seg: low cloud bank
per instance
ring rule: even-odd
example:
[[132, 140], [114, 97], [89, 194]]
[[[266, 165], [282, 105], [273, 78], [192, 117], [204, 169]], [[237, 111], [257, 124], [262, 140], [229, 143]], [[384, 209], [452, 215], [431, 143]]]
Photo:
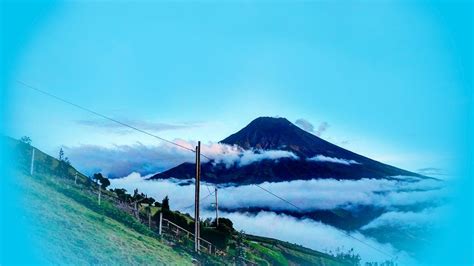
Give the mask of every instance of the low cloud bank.
[[397, 211], [392, 211], [384, 213], [380, 216], [373, 220], [369, 223], [360, 229], [364, 230], [385, 227], [393, 227], [405, 229], [420, 229], [433, 228], [441, 224], [444, 216], [449, 212], [449, 208], [445, 206], [441, 207], [433, 208], [427, 208], [423, 210], [418, 212], [409, 211], [405, 212]]
[[[446, 192], [437, 181], [425, 180], [415, 183], [389, 180], [363, 179], [354, 181], [349, 180], [319, 179], [317, 180], [300, 180], [287, 182], [271, 183], [263, 183], [261, 186], [295, 204], [306, 211], [317, 210], [324, 210], [338, 208], [345, 208], [349, 209], [355, 206], [364, 205], [387, 208], [392, 207], [441, 202], [445, 199]], [[220, 199], [220, 206], [230, 209], [246, 207], [252, 207], [269, 208], [275, 210], [286, 210], [297, 211], [294, 207], [264, 192], [258, 187], [251, 185], [232, 187], [221, 188]]]
[[[397, 258], [397, 263], [404, 265], [413, 265], [417, 263], [405, 252], [396, 249], [389, 244], [383, 244], [356, 231], [347, 233], [331, 226], [322, 223], [307, 219], [298, 219], [285, 215], [280, 215], [270, 212], [261, 212], [256, 215], [245, 213], [237, 213], [221, 213], [222, 216], [231, 219], [237, 229], [246, 231], [246, 233], [275, 238], [293, 243], [295, 243], [320, 251], [333, 252], [337, 249], [348, 250], [353, 248], [356, 254], [360, 255], [362, 259], [362, 265], [366, 262], [380, 262], [392, 258]], [[213, 216], [211, 212], [203, 212], [204, 216], [209, 217]]]
[[[300, 180], [288, 182], [270, 183], [266, 182], [260, 185], [264, 188], [282, 197], [298, 206], [305, 211], [320, 210], [328, 210], [338, 208], [345, 208], [350, 209], [360, 205], [390, 208], [423, 204], [442, 204], [446, 199], [448, 193], [439, 181], [431, 180], [423, 180], [415, 183], [390, 180], [364, 179], [358, 180], [345, 180], [321, 179], [319, 180]], [[181, 185], [172, 180], [160, 180], [152, 181], [146, 180], [137, 173], [133, 173], [124, 178], [112, 180], [112, 185], [119, 188], [123, 187], [130, 191], [136, 188], [160, 200], [166, 195], [170, 196], [170, 201], [177, 209], [193, 204], [194, 185]], [[251, 207], [260, 208], [265, 208], [282, 211], [298, 211], [292, 206], [265, 192], [256, 186], [252, 185], [243, 186], [219, 187], [219, 205], [226, 209], [235, 209]], [[201, 189], [203, 197], [213, 190], [205, 187], [211, 185], [203, 183]]]
[[354, 160], [350, 160], [332, 157], [328, 157], [323, 155], [317, 155], [313, 157], [312, 157], [306, 160], [318, 162], [324, 162], [337, 163], [346, 165], [357, 164], [361, 164]]
[[[416, 263], [404, 252], [397, 250], [388, 244], [383, 244], [363, 234], [365, 229], [375, 228], [389, 225], [402, 228], [412, 229], [415, 224], [428, 228], [441, 221], [436, 216], [444, 212], [443, 207], [429, 207], [419, 212], [405, 211], [399, 211], [397, 207], [410, 206], [421, 204], [442, 204], [447, 197], [447, 193], [443, 182], [428, 179], [417, 182], [407, 182], [396, 180], [378, 180], [374, 179], [348, 180], [339, 180], [327, 179], [323, 180], [296, 181], [275, 183], [263, 183], [261, 186], [286, 199], [305, 210], [330, 209], [345, 207], [350, 208], [359, 205], [367, 205], [383, 207], [389, 210], [357, 231], [347, 233], [331, 226], [308, 219], [298, 219], [288, 215], [278, 214], [268, 211], [262, 211], [257, 214], [234, 212], [220, 212], [220, 216], [231, 219], [238, 230], [243, 230], [247, 233], [271, 237], [303, 245], [321, 251], [333, 251], [339, 248], [347, 249], [354, 248], [355, 252], [361, 255], [364, 261], [382, 261], [390, 258], [366, 245], [367, 244], [393, 257], [398, 257], [397, 262], [401, 265]], [[129, 192], [136, 188], [140, 191], [161, 201], [165, 196], [169, 196], [171, 208], [186, 213], [193, 214], [194, 192], [194, 185], [181, 180], [161, 180], [151, 181], [137, 173], [133, 173], [123, 178], [111, 180], [113, 188], [126, 188]], [[272, 210], [289, 210], [296, 211], [293, 207], [270, 195], [253, 185], [234, 187], [220, 187], [218, 191], [219, 195], [219, 205], [227, 209], [235, 209], [249, 207], [257, 207], [268, 208]], [[202, 218], [215, 216], [211, 205], [214, 201], [214, 197], [208, 196], [213, 190], [212, 184], [201, 183], [201, 196]], [[364, 244], [352, 237], [362, 240]]]
[[[164, 171], [185, 162], [194, 162], [194, 154], [188, 150], [172, 145], [164, 143], [160, 145], [153, 146], [136, 143], [132, 145], [117, 145], [110, 147], [105, 147], [94, 145], [85, 145], [74, 147], [66, 147], [66, 152], [71, 161], [80, 169], [89, 175], [97, 172], [101, 172], [106, 175], [112, 177], [121, 177], [133, 172], [138, 172], [144, 175]], [[224, 163], [226, 167], [237, 166], [243, 166], [266, 159], [271, 160], [277, 160], [283, 158], [290, 158], [297, 159], [298, 157], [291, 152], [280, 150], [244, 150], [237, 146], [233, 146], [219, 143], [202, 144], [201, 151], [204, 155], [215, 159], [215, 163]], [[175, 142], [190, 149], [194, 149], [196, 142], [180, 140], [178, 138]], [[203, 159], [202, 162], [207, 162], [207, 159]]]

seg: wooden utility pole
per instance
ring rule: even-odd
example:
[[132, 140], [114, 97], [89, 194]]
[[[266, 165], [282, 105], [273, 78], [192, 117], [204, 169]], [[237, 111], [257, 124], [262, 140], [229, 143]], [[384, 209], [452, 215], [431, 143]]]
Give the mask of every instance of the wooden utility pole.
[[31, 160], [30, 171], [30, 175], [33, 176], [34, 170], [34, 161], [35, 153], [35, 149], [36, 148], [32, 147], [32, 155]]
[[196, 170], [195, 191], [195, 242], [195, 252], [199, 252], [200, 248], [200, 225], [199, 210], [200, 188], [200, 176], [201, 172], [200, 159], [200, 149], [201, 145], [199, 140], [198, 142], [198, 146], [196, 146], [195, 154], [196, 156]]
[[139, 221], [139, 216], [138, 205], [138, 200], [134, 202], [134, 212], [135, 216]]
[[101, 203], [101, 186], [97, 181], [99, 191], [98, 192], [98, 205], [102, 204]]
[[98, 202], [98, 205], [102, 204], [101, 203], [101, 187], [99, 184]]
[[160, 211], [159, 220], [159, 235], [162, 235], [162, 227], [163, 213], [164, 212]]
[[215, 206], [216, 222], [216, 227], [220, 226], [219, 225], [218, 220], [219, 217], [218, 216], [218, 194], [217, 187], [215, 187]]
[[147, 213], [148, 211], [148, 225], [150, 229], [151, 227], [151, 206], [148, 206]]

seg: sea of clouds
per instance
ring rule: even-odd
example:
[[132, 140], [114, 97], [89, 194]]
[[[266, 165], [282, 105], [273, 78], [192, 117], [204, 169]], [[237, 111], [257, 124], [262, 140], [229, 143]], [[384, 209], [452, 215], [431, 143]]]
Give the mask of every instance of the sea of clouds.
[[[391, 227], [407, 230], [419, 228], [433, 228], [441, 219], [449, 193], [447, 185], [443, 181], [400, 176], [383, 179], [338, 180], [328, 179], [299, 180], [273, 183], [267, 182], [258, 185], [298, 206], [299, 209], [273, 196], [254, 185], [235, 186], [231, 185], [218, 185], [219, 207], [225, 210], [221, 215], [232, 220], [238, 230], [243, 230], [248, 233], [271, 237], [299, 244], [321, 251], [334, 251], [339, 248], [346, 249], [352, 248], [366, 261], [379, 261], [396, 258], [399, 264], [408, 264], [413, 262], [408, 254], [395, 248], [389, 244], [384, 244], [364, 234], [367, 230]], [[100, 172], [110, 177], [122, 177], [111, 179], [111, 188], [124, 188], [130, 192], [136, 189], [160, 202], [165, 196], [169, 196], [171, 208], [186, 213], [193, 213], [194, 191], [193, 180], [146, 180], [152, 175], [185, 162], [194, 162], [194, 154], [185, 149], [165, 144], [151, 146], [138, 143], [131, 145], [119, 145], [108, 147], [86, 145], [66, 148], [66, 152], [73, 163], [89, 174]], [[385, 212], [357, 230], [350, 232], [343, 231], [332, 226], [309, 219], [298, 219], [289, 215], [277, 214], [271, 211], [305, 212], [343, 208], [349, 210], [357, 209], [360, 205], [382, 208]], [[262, 160], [277, 160], [282, 158], [299, 159], [296, 155], [288, 151], [278, 150], [244, 150], [236, 146], [209, 142], [201, 146], [201, 150], [203, 154], [214, 159], [212, 163], [223, 164], [227, 167], [243, 166]], [[212, 209], [214, 184], [201, 183], [201, 197], [202, 217], [213, 217], [214, 213]], [[348, 165], [360, 163], [353, 160], [318, 155], [307, 159], [319, 163], [331, 163]], [[187, 149], [193, 149], [197, 142], [179, 140], [173, 140]], [[239, 212], [238, 209], [252, 208], [267, 210], [256, 213]], [[423, 206], [416, 210], [411, 206]], [[95, 165], [94, 169], [87, 169], [91, 165]], [[137, 171], [130, 174], [130, 169]]]
[[[398, 180], [377, 179], [344, 180], [326, 179], [315, 179], [311, 180], [300, 180], [272, 183], [266, 182], [258, 185], [278, 195], [284, 196], [285, 199], [305, 210], [328, 210], [338, 208], [349, 208], [360, 205], [365, 205], [388, 208], [425, 204], [432, 204], [439, 205], [445, 202], [448, 192], [442, 181], [431, 179], [422, 179], [417, 182], [406, 182]], [[193, 202], [194, 188], [192, 181], [174, 180], [146, 180], [147, 176], [143, 177], [138, 173], [133, 173], [123, 178], [111, 180], [113, 187], [124, 188], [130, 191], [136, 188], [158, 200], [168, 195], [172, 204], [178, 209]], [[245, 185], [241, 186], [219, 186], [219, 205], [226, 209], [237, 209], [243, 207], [254, 207], [267, 208], [275, 210], [282, 210], [299, 211], [291, 205], [265, 192], [260, 188], [254, 185]], [[201, 183], [203, 196], [213, 191], [213, 184]]]
[[[389, 210], [356, 231], [346, 232], [329, 225], [309, 219], [298, 219], [291, 216], [267, 211], [256, 213], [245, 213], [230, 210], [245, 207], [258, 207], [273, 210], [284, 210], [297, 211], [294, 207], [265, 192], [255, 185], [235, 186], [222, 186], [218, 189], [219, 205], [228, 210], [220, 215], [231, 219], [238, 230], [243, 230], [248, 233], [281, 239], [322, 251], [333, 251], [339, 248], [352, 248], [367, 261], [381, 261], [388, 257], [373, 249], [373, 246], [394, 258], [402, 265], [413, 261], [407, 253], [396, 249], [389, 244], [382, 244], [375, 239], [364, 235], [364, 230], [388, 226], [407, 229], [415, 227], [429, 227], [434, 225], [442, 215], [448, 192], [444, 182], [432, 179], [421, 179], [416, 182], [403, 180], [403, 176], [393, 180], [385, 179], [339, 180], [329, 179], [267, 183], [259, 184], [264, 188], [284, 198], [305, 210], [330, 210], [336, 208], [353, 208], [361, 205], [382, 207]], [[124, 188], [131, 192], [135, 188], [159, 201], [169, 195], [171, 208], [193, 214], [194, 186], [190, 180], [146, 180], [147, 176], [142, 176], [138, 173], [133, 173], [123, 178], [111, 180], [112, 187]], [[214, 186], [211, 184], [201, 183], [201, 197], [202, 217], [214, 217], [212, 208]], [[400, 208], [427, 203], [427, 207], [418, 211], [401, 211]], [[363, 243], [369, 243], [370, 247]]]
[[[274, 238], [305, 246], [319, 251], [328, 252], [333, 252], [339, 249], [346, 251], [353, 248], [355, 252], [361, 256], [363, 265], [367, 261], [374, 262], [379, 262], [391, 259], [401, 265], [414, 265], [416, 262], [409, 254], [401, 250], [398, 250], [391, 245], [386, 243], [380, 243], [375, 239], [364, 235], [358, 231], [346, 232], [329, 225], [309, 219], [298, 219], [291, 216], [262, 211], [257, 214], [243, 213], [236, 212], [228, 213], [222, 213], [223, 216], [232, 220], [237, 228], [244, 230], [246, 233]], [[212, 218], [212, 212], [204, 212], [203, 214]]]
[[410, 211], [390, 211], [383, 214], [361, 228], [363, 230], [378, 228], [383, 227], [394, 227], [407, 230], [416, 229], [434, 229], [445, 223], [443, 221], [446, 215], [449, 211], [449, 207], [446, 205], [435, 207], [430, 207], [422, 210], [418, 212]]

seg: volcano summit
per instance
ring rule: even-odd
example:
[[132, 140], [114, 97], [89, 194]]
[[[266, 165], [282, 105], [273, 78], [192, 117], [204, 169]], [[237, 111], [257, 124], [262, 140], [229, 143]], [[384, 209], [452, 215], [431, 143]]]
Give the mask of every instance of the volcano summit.
[[[237, 146], [244, 152], [251, 152], [257, 154], [262, 154], [268, 152], [284, 152], [291, 155], [279, 158], [265, 158], [243, 165], [235, 164], [230, 166], [217, 161], [210, 161], [202, 164], [202, 180], [207, 182], [216, 184], [231, 183], [237, 185], [287, 181], [331, 178], [341, 180], [356, 180], [364, 178], [391, 178], [395, 176], [411, 176], [417, 178], [424, 178], [421, 175], [379, 162], [342, 148], [301, 129], [284, 118], [259, 117], [239, 131], [220, 141], [221, 144]], [[173, 168], [153, 176], [149, 179], [165, 179], [169, 178], [186, 179], [194, 178], [195, 166], [191, 163], [183, 163]]]

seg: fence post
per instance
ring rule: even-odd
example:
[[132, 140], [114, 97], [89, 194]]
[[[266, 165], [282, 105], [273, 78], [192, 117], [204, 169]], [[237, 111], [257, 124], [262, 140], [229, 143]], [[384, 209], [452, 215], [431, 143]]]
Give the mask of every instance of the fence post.
[[101, 203], [101, 186], [99, 185], [98, 200], [98, 205], [102, 204]]
[[33, 176], [34, 170], [34, 161], [35, 153], [35, 149], [36, 148], [32, 147], [32, 153], [31, 162], [30, 171], [30, 175]]
[[151, 227], [151, 208], [152, 207], [148, 206], [148, 225], [150, 229]]
[[162, 235], [162, 226], [163, 214], [164, 213], [160, 212], [159, 219], [159, 235]]
[[138, 206], [138, 204], [136, 200], [134, 203], [134, 209], [135, 217], [138, 218], [136, 219], [140, 221]]

